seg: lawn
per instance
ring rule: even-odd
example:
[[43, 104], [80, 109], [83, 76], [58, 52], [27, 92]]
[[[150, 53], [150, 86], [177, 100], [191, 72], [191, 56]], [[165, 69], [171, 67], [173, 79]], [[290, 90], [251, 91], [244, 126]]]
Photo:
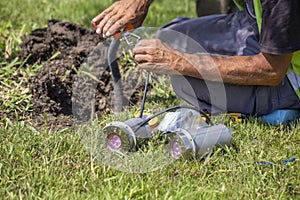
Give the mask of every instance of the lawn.
[[[129, 173], [117, 170], [112, 166], [104, 165], [92, 151], [87, 150], [81, 134], [71, 128], [58, 130], [46, 124], [42, 127], [36, 127], [18, 119], [18, 113], [25, 110], [30, 112], [32, 106], [30, 101], [31, 97], [21, 83], [26, 82], [28, 78], [37, 72], [41, 66], [22, 66], [22, 63], [18, 63], [17, 56], [20, 49], [19, 45], [27, 34], [34, 29], [46, 26], [49, 19], [69, 20], [91, 28], [90, 20], [97, 14], [113, 2], [108, 0], [93, 1], [73, 0], [68, 1], [46, 0], [26, 0], [22, 1], [12, 0], [1, 0], [0, 5], [0, 107], [2, 112], [14, 112], [16, 120], [0, 119], [0, 199], [300, 199], [300, 165], [298, 161], [300, 156], [300, 126], [298, 122], [293, 123], [288, 126], [280, 126], [276, 127], [260, 123], [255, 118], [239, 123], [226, 119], [226, 124], [233, 132], [233, 145], [225, 148], [218, 148], [205, 159], [178, 160], [149, 173]], [[156, 0], [151, 7], [144, 25], [158, 27], [179, 15], [191, 17], [195, 17], [195, 3], [191, 0]], [[91, 125], [91, 130], [100, 129], [112, 120], [112, 116], [104, 116], [95, 124]], [[145, 107], [165, 107], [174, 103], [174, 99], [170, 97], [170, 101], [158, 102], [151, 102]], [[129, 115], [136, 112], [139, 108], [135, 106], [128, 110]], [[284, 165], [283, 162], [293, 157], [297, 160]], [[157, 91], [165, 92], [166, 88], [157, 87]]]

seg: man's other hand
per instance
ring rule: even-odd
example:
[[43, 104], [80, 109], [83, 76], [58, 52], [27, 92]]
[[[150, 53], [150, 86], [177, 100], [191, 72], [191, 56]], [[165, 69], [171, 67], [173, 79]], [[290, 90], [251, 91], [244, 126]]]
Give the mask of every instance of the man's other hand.
[[165, 43], [158, 39], [151, 39], [149, 40], [141, 40], [136, 46], [133, 50], [134, 57], [139, 67], [152, 72], [159, 74], [166, 74], [173, 75], [183, 73], [185, 68], [190, 66], [190, 63], [184, 58], [184, 54], [180, 52], [175, 50]]

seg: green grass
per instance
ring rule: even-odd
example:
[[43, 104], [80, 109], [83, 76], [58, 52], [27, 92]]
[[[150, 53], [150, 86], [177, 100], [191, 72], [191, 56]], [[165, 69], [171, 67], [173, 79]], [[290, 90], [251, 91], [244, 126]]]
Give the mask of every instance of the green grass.
[[[19, 63], [16, 57], [15, 59], [9, 62], [4, 62], [0, 63], [0, 75], [0, 115], [6, 113], [6, 114], [13, 113], [24, 114], [32, 110], [31, 95], [29, 89], [24, 85], [28, 80], [29, 77], [35, 74], [41, 66], [36, 65], [28, 66], [24, 66], [24, 63], [20, 62]], [[0, 118], [0, 122], [2, 121]]]
[[[234, 146], [223, 149], [218, 149], [205, 161], [194, 160], [186, 161], [182, 159], [164, 167], [160, 170], [142, 174], [134, 174], [117, 171], [103, 164], [87, 151], [82, 143], [79, 135], [69, 130], [64, 130], [52, 132], [45, 127], [44, 131], [38, 131], [30, 126], [20, 122], [14, 125], [8, 121], [5, 126], [0, 128], [0, 139], [1, 143], [0, 152], [1, 157], [0, 172], [0, 197], [10, 198], [75, 199], [181, 199], [296, 199], [300, 195], [299, 178], [300, 162], [293, 162], [286, 166], [281, 163], [290, 157], [299, 155], [299, 126], [294, 125], [289, 130], [267, 126], [253, 121], [239, 124], [232, 123], [231, 128], [235, 130], [234, 141]], [[266, 160], [278, 164], [278, 166], [271, 166], [260, 164], [260, 160]]]
[[[117, 171], [97, 160], [94, 154], [89, 153], [82, 142], [82, 135], [71, 129], [55, 131], [46, 126], [36, 129], [20, 120], [12, 121], [0, 118], [0, 199], [300, 199], [300, 167], [298, 162], [300, 149], [300, 127], [298, 121], [288, 127], [273, 127], [250, 120], [240, 124], [231, 122], [227, 124], [234, 132], [233, 139], [233, 146], [222, 149], [217, 149], [205, 160], [179, 160], [156, 171], [142, 174], [134, 174]], [[1, 112], [18, 112], [31, 109], [30, 96], [22, 84], [39, 69], [39, 66], [23, 66], [16, 59], [22, 39], [34, 29], [46, 26], [47, 20], [52, 18], [70, 20], [88, 27], [91, 19], [112, 2], [108, 0], [94, 1], [72, 0], [68, 1], [28, 0], [21, 1], [13, 0], [1, 0], [0, 5], [0, 104]], [[170, 0], [155, 0], [144, 25], [153, 26], [160, 26], [179, 15], [191, 17], [195, 16], [194, 7], [194, 1]], [[175, 103], [171, 95], [169, 102], [164, 99], [149, 99], [146, 109], [154, 108], [158, 109]], [[111, 120], [113, 116], [105, 116], [99, 120], [98, 130]], [[285, 166], [281, 163], [293, 156], [297, 160]], [[262, 159], [278, 164], [274, 166], [261, 164]], [[162, 95], [167, 88], [157, 86], [157, 93]], [[135, 113], [140, 107], [134, 107], [128, 112]]]

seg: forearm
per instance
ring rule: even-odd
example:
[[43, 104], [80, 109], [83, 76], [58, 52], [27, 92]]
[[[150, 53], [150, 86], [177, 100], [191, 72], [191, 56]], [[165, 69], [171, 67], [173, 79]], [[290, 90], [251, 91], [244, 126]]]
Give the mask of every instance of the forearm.
[[291, 55], [279, 55], [279, 56], [259, 53], [261, 54], [251, 56], [217, 56], [199, 55], [185, 54], [183, 55], [189, 63], [186, 67], [182, 67], [182, 74], [194, 77], [199, 78], [215, 81], [223, 81], [227, 83], [237, 84], [242, 85], [267, 85], [271, 86], [278, 85], [279, 83], [284, 77], [290, 63]]
[[221, 81], [228, 83], [243, 85], [259, 85], [274, 86], [279, 84], [285, 75], [291, 62], [292, 54], [280, 55], [274, 55], [265, 53], [249, 56], [217, 56], [193, 54], [183, 53], [175, 50], [165, 43], [157, 39], [153, 39], [151, 40], [141, 40], [133, 50], [135, 59], [141, 68], [160, 74], [179, 74], [212, 81]]

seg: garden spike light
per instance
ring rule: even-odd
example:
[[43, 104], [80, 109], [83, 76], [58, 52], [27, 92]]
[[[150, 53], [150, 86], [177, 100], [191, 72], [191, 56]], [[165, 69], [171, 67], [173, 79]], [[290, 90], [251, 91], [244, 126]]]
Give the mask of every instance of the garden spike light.
[[152, 132], [150, 127], [147, 123], [143, 125], [144, 119], [140, 118], [132, 118], [124, 122], [117, 121], [109, 123], [103, 128], [102, 132], [106, 141], [106, 147], [109, 151], [114, 152], [118, 152], [123, 154], [127, 152], [134, 151], [136, 148], [137, 144], [139, 144], [142, 140], [147, 139], [152, 137]]
[[170, 155], [174, 158], [177, 159], [182, 156], [186, 158], [192, 157], [196, 157], [201, 158], [211, 151], [215, 146], [221, 146], [230, 145], [232, 139], [231, 132], [226, 126], [222, 124], [217, 125], [202, 127], [195, 129], [188, 129], [188, 130], [180, 128], [168, 134], [167, 139], [168, 137]]
[[223, 146], [231, 144], [232, 137], [231, 132], [225, 125], [221, 124], [213, 124], [211, 121], [205, 122], [202, 117], [206, 116], [206, 121], [209, 120], [207, 116], [199, 113], [196, 109], [188, 109], [184, 108], [171, 113], [167, 113], [162, 121], [158, 126], [157, 129], [161, 131], [166, 133], [165, 138], [169, 146], [170, 155], [176, 159], [180, 158], [181, 156], [186, 157], [196, 156], [201, 158], [213, 148], [216, 146]]

